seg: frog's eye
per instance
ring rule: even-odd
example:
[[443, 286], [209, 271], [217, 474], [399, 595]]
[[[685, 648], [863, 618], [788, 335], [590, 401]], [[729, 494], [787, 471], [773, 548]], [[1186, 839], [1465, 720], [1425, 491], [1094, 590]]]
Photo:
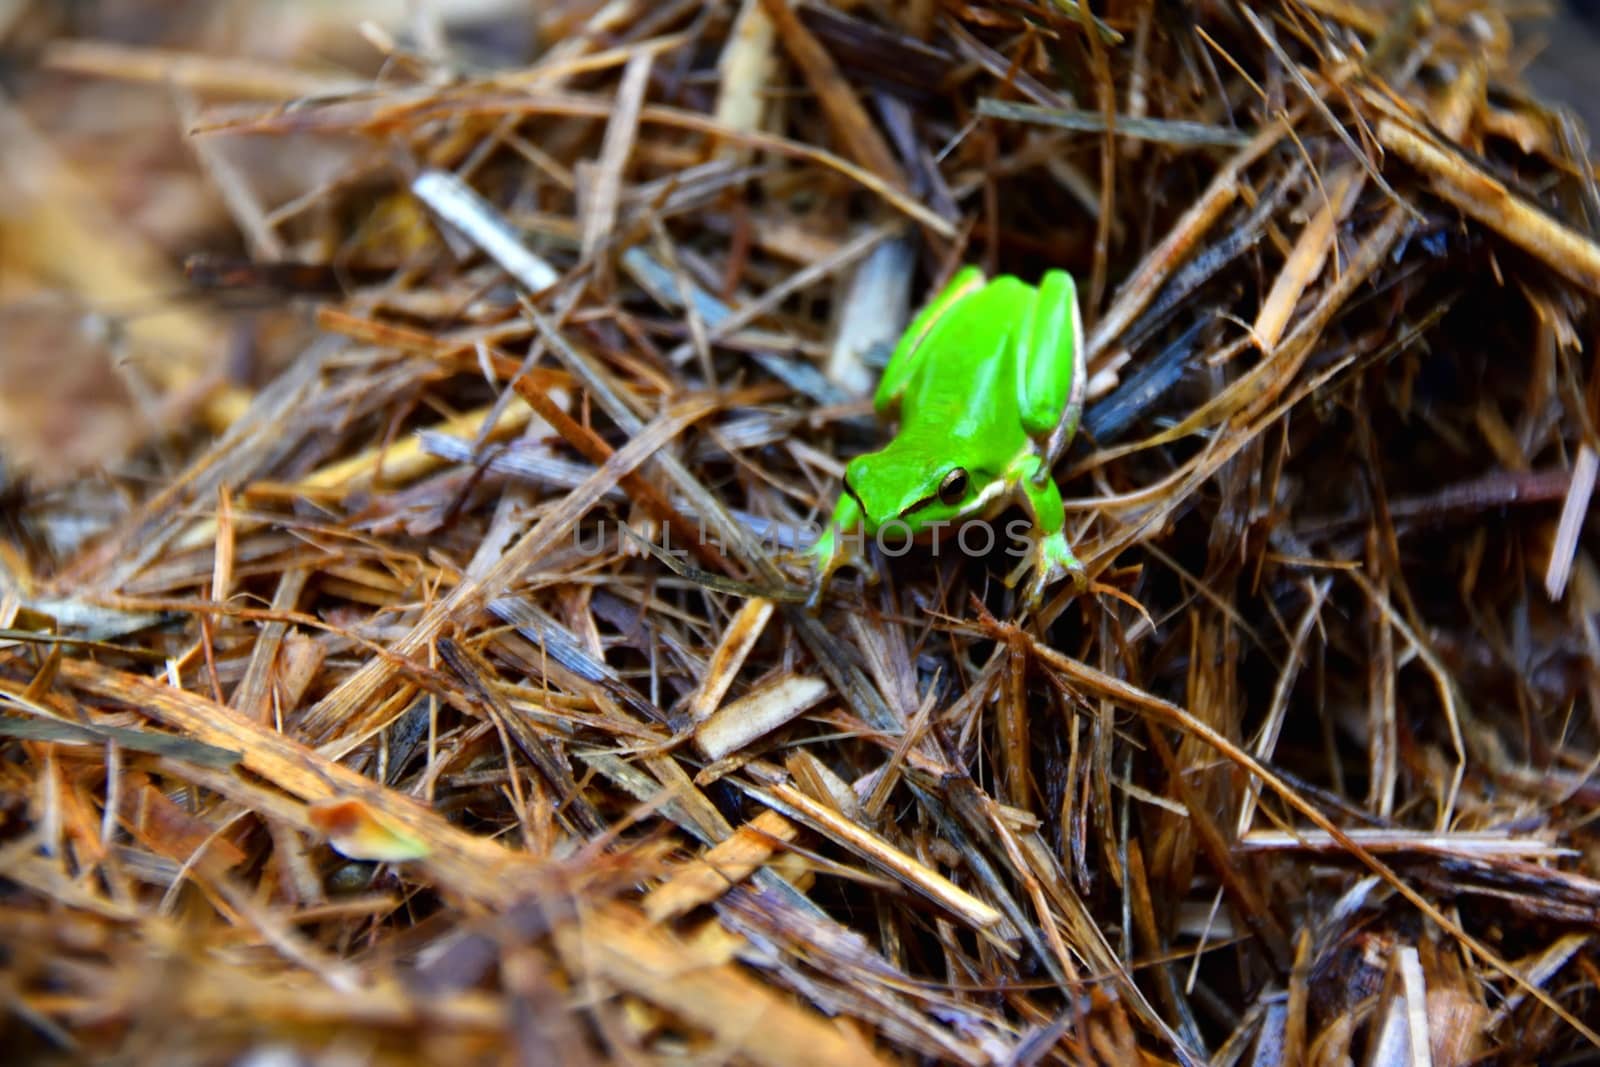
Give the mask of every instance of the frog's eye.
[[968, 489], [969, 479], [968, 472], [963, 468], [957, 467], [949, 471], [944, 477], [939, 485], [938, 494], [940, 501], [947, 505], [954, 505], [960, 503], [965, 497]]

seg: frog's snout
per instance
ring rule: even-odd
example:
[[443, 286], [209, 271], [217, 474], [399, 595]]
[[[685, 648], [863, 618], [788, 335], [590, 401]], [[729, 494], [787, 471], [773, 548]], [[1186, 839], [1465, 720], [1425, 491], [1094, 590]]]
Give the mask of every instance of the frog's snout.
[[857, 456], [846, 467], [845, 481], [861, 508], [869, 533], [875, 532], [879, 525], [900, 515], [908, 503], [918, 498], [920, 486], [926, 481], [929, 463], [922, 446], [906, 448], [898, 440], [882, 450]]
[[872, 493], [863, 496], [862, 488], [871, 484], [870, 460], [876, 453], [860, 455], [853, 459], [846, 465], [843, 482], [843, 491], [853, 499], [860, 510], [865, 521], [872, 525], [880, 517], [874, 507], [880, 503], [871, 497]]

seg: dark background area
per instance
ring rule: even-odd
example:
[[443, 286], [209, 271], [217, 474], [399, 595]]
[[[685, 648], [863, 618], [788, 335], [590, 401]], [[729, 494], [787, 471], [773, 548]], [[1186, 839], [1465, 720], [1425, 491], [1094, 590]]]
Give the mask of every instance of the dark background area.
[[1596, 139], [1593, 131], [1600, 128], [1600, 0], [1568, 0], [1542, 30], [1548, 41], [1529, 69], [1529, 81], [1552, 100], [1567, 104], [1580, 116], [1590, 131], [1591, 147]]

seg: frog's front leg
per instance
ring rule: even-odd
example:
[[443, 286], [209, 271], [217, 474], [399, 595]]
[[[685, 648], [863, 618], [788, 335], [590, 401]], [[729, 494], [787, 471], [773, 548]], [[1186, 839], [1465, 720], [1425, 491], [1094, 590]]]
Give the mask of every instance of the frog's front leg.
[[[833, 572], [847, 563], [866, 569], [869, 581], [874, 580], [876, 575], [865, 567], [860, 557], [862, 510], [855, 496], [846, 490], [841, 495], [832, 518], [818, 539], [808, 551], [815, 565], [814, 583], [806, 603], [807, 609], [815, 611], [820, 605], [822, 597]], [[853, 548], [847, 546], [846, 542], [853, 542]]]
[[1041, 603], [1046, 590], [1064, 578], [1069, 578], [1079, 592], [1087, 587], [1088, 581], [1084, 566], [1075, 556], [1065, 537], [1065, 511], [1059, 491], [1046, 466], [1042, 479], [1037, 477], [1038, 468], [1045, 466], [1038, 457], [1032, 456], [1024, 460], [1017, 483], [1021, 488], [1027, 508], [1033, 520], [1036, 536], [1033, 548], [1032, 574], [1024, 591], [1023, 604], [1030, 611]]

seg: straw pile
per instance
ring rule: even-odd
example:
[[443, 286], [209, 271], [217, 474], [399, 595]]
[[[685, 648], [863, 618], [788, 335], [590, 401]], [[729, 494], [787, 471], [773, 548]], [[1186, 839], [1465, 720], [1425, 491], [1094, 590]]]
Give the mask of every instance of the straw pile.
[[[1598, 1043], [1600, 584], [1587, 508], [1596, 473], [1600, 194], [1579, 127], [1526, 95], [1510, 17], [1490, 4], [1305, 0], [1260, 4], [985, 0], [889, 4], [617, 2], [554, 4], [530, 30], [521, 4], [478, 3], [396, 28], [216, 42], [174, 32], [161, 51], [32, 25], [37, 95], [4, 111], [7, 281], [0, 624], [6, 1042], [20, 1056], [214, 1063], [272, 1050], [376, 1062], [1034, 1063], [1039, 1062], [1552, 1062]], [[1030, 278], [1058, 266], [1078, 276], [1093, 362], [1088, 419], [1055, 468], [1092, 590], [1019, 613], [1005, 555], [917, 551], [881, 561], [877, 587], [844, 573], [814, 615], [789, 535], [831, 509], [843, 460], [885, 440], [864, 398], [907, 315], [965, 262]], [[279, 6], [257, 29], [329, 17], [312, 4]], [[198, 251], [185, 291], [168, 271], [177, 251]]]

